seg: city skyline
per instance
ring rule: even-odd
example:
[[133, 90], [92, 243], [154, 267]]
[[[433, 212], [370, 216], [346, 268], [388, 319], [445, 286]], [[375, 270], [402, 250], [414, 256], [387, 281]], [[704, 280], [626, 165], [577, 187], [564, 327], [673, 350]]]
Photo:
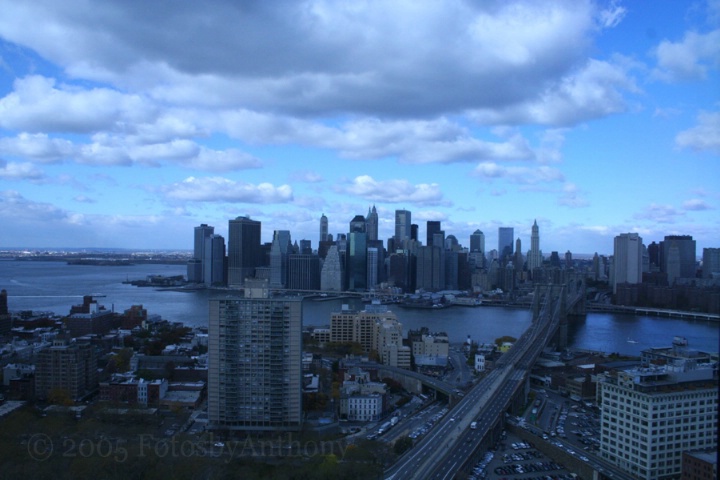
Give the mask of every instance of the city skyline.
[[242, 11], [232, 3], [139, 6], [120, 2], [93, 6], [39, 2], [20, 4], [0, 0], [0, 215], [0, 248], [66, 248], [193, 249], [192, 228], [206, 223], [227, 239], [228, 220], [246, 216], [262, 223], [261, 242], [271, 242], [275, 230], [288, 230], [294, 240], [308, 239], [317, 247], [320, 216], [327, 215], [329, 234], [347, 233], [350, 220], [376, 207], [380, 240], [394, 236], [395, 210], [409, 210], [423, 237], [427, 221], [438, 222], [465, 247], [474, 231], [482, 230], [488, 250], [498, 243], [498, 227], [512, 228], [527, 252], [536, 219], [543, 253], [612, 254], [615, 236], [635, 232], [647, 243], [672, 235], [692, 235], [699, 255], [720, 239], [720, 192], [715, 179], [720, 175], [720, 78], [720, 1], [642, 5], [619, 1], [515, 2], [479, 5], [459, 0], [445, 4], [366, 4], [354, 6], [312, 0], [291, 5], [262, 4]]

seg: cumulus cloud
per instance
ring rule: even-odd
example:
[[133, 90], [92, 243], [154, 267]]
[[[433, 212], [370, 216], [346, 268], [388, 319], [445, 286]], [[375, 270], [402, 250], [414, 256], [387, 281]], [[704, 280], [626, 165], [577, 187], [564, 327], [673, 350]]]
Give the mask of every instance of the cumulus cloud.
[[701, 112], [697, 118], [697, 125], [681, 132], [676, 135], [675, 142], [677, 146], [701, 152], [703, 151], [718, 155], [720, 155], [720, 112]]
[[6, 137], [0, 138], [0, 154], [27, 159], [31, 159], [37, 162], [44, 163], [52, 163], [64, 160], [73, 155], [76, 150], [72, 142], [59, 138], [52, 138], [44, 133], [37, 133], [33, 134], [24, 132], [14, 137]]
[[14, 91], [0, 100], [0, 110], [3, 114], [0, 118], [0, 127], [10, 130], [20, 130], [28, 132], [49, 132], [89, 133], [115, 128], [118, 122], [141, 122], [151, 117], [153, 109], [139, 95], [126, 95], [112, 89], [104, 88], [79, 89], [66, 85], [57, 85], [54, 79], [36, 75], [31, 75], [14, 81]]
[[223, 177], [207, 177], [201, 178], [189, 177], [182, 181], [162, 188], [162, 191], [168, 200], [199, 202], [222, 202], [260, 204], [285, 203], [292, 201], [293, 197], [291, 186], [285, 185], [275, 186], [269, 183], [252, 184], [234, 181]]
[[535, 96], [529, 98], [522, 102], [471, 110], [469, 116], [481, 124], [518, 124], [531, 123], [544, 125], [565, 126], [576, 124], [587, 120], [606, 116], [628, 110], [627, 102], [624, 96], [625, 92], [640, 92], [628, 70], [632, 66], [619, 57], [611, 61], [590, 59], [582, 66], [551, 83]]
[[665, 40], [658, 45], [654, 52], [657, 59], [657, 66], [653, 73], [656, 78], [666, 81], [673, 82], [706, 79], [709, 67], [717, 68], [720, 64], [720, 28], [707, 33], [699, 33], [692, 31], [686, 33], [682, 41], [676, 42]]
[[46, 202], [37, 202], [27, 199], [17, 191], [13, 190], [0, 191], [0, 218], [4, 221], [12, 221], [26, 223], [35, 223], [54, 222], [59, 221], [76, 223], [81, 219], [78, 215], [64, 210]]
[[[485, 2], [456, 1], [449, 4], [373, 2], [348, 5], [317, 0], [298, 2], [263, 2], [246, 9], [232, 1], [216, 0], [200, 5], [154, 2], [152, 6], [129, 3], [112, 3], [88, 8], [83, 0], [69, 0], [61, 6], [49, 1], [28, 4], [6, 3], [0, 25], [0, 32], [6, 39], [39, 52], [41, 56], [65, 68], [71, 76], [112, 84], [123, 90], [143, 91], [164, 103], [217, 107], [226, 106], [324, 116], [347, 112], [386, 116], [430, 115], [521, 102], [539, 95], [552, 82], [574, 68], [589, 46], [597, 25], [614, 26], [622, 16], [620, 6], [601, 9], [589, 0]], [[157, 35], [159, 23], [164, 31], [178, 33]]]
[[430, 184], [423, 183], [414, 185], [407, 181], [399, 179], [379, 181], [366, 174], [355, 178], [346, 185], [338, 185], [335, 190], [360, 197], [369, 201], [396, 203], [410, 202], [420, 205], [446, 205], [449, 203], [444, 199], [439, 185], [434, 183]]
[[563, 181], [564, 177], [561, 171], [555, 168], [544, 165], [530, 167], [520, 166], [505, 166], [490, 162], [480, 162], [473, 171], [473, 174], [481, 178], [490, 180], [497, 179], [505, 179], [513, 183], [524, 184], [533, 184]]
[[38, 180], [43, 178], [44, 176], [43, 172], [30, 163], [5, 162], [0, 159], [0, 178], [12, 180]]

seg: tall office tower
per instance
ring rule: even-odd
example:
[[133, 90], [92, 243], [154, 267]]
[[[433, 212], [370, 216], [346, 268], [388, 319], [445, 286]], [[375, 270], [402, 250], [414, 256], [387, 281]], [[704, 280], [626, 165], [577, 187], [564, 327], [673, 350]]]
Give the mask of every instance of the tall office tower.
[[510, 258], [513, 254], [514, 230], [512, 227], [500, 227], [498, 230], [498, 250], [499, 260], [503, 262]]
[[300, 241], [300, 244], [298, 253], [308, 255], [313, 253], [311, 244], [311, 240], [304, 239]]
[[410, 227], [410, 240], [417, 241], [418, 239], [419, 233], [419, 226], [416, 224], [411, 224]]
[[389, 255], [389, 262], [388, 281], [390, 285], [402, 289], [403, 293], [409, 291], [408, 268], [408, 256], [403, 253], [393, 253]]
[[320, 275], [321, 275], [320, 259], [317, 255], [309, 254], [290, 254], [288, 257], [288, 275], [287, 288], [295, 290], [319, 290], [321, 285]]
[[450, 250], [446, 250], [443, 252], [444, 278], [443, 284], [445, 289], [456, 290], [458, 289], [459, 275], [459, 250], [455, 249]]
[[368, 214], [366, 218], [366, 231], [368, 235], [368, 241], [374, 241], [378, 240], [378, 236], [379, 220], [377, 210], [374, 204], [370, 210], [369, 208]]
[[426, 246], [433, 246], [435, 239], [434, 235], [441, 232], [441, 221], [427, 221], [426, 228]]
[[284, 288], [287, 284], [288, 257], [291, 252], [291, 236], [289, 230], [275, 230], [273, 236], [273, 240], [270, 253], [270, 287], [275, 288]]
[[405, 248], [407, 240], [411, 239], [411, 212], [406, 210], [395, 210], [395, 244], [396, 248]]
[[[669, 285], [673, 285], [675, 279], [679, 277], [682, 278], [694, 278], [696, 275], [696, 242], [688, 235], [672, 235], [665, 236], [662, 245], [661, 271], [668, 273], [668, 281]], [[670, 254], [670, 250], [673, 245], [677, 246], [677, 251], [678, 259], [674, 261], [679, 262], [679, 272], [676, 267], [671, 273], [668, 269], [668, 261]]]
[[515, 272], [522, 272], [524, 265], [524, 258], [522, 254], [521, 241], [518, 236], [515, 243], [515, 250], [513, 263], [514, 265]]
[[442, 248], [433, 246], [419, 246], [416, 251], [416, 288], [431, 291], [443, 290], [445, 277], [444, 264], [442, 261]]
[[195, 283], [204, 283], [204, 270], [203, 261], [205, 254], [205, 244], [209, 238], [214, 232], [214, 227], [202, 224], [199, 226], [194, 228], [194, 242], [193, 257], [188, 261], [187, 268], [187, 274], [188, 282]]
[[641, 366], [599, 377], [597, 397], [601, 408], [601, 434], [600, 453], [603, 458], [629, 473], [635, 478], [650, 480], [680, 478], [683, 452], [695, 450], [710, 450], [716, 453], [718, 436], [718, 396], [717, 392], [718, 376], [710, 354], [674, 347], [654, 348], [641, 352]]
[[347, 287], [349, 291], [363, 291], [367, 289], [367, 234], [363, 232], [351, 232], [349, 236], [347, 260], [348, 268], [347, 272], [348, 276]]
[[349, 232], [352, 233], [354, 232], [359, 233], [367, 233], [367, 227], [365, 218], [361, 215], [356, 215], [351, 221], [349, 227]]
[[649, 260], [650, 271], [655, 272], [660, 271], [661, 262], [660, 249], [660, 245], [653, 241], [647, 248]]
[[529, 252], [527, 261], [528, 265], [528, 269], [531, 273], [535, 268], [541, 268], [543, 261], [542, 254], [540, 248], [540, 243], [539, 228], [535, 219], [532, 227], [531, 238], [531, 247]]
[[322, 242], [329, 240], [328, 235], [328, 219], [323, 213], [320, 220], [320, 232], [319, 241]]
[[454, 235], [447, 235], [449, 236], [445, 237], [444, 244], [444, 250], [458, 251], [462, 248], [459, 243], [457, 239]]
[[229, 221], [228, 256], [228, 284], [232, 287], [242, 287], [244, 283], [245, 278], [252, 278], [256, 267], [259, 266], [262, 260], [260, 255], [261, 247], [261, 222], [252, 220], [248, 217], [239, 217]]
[[367, 263], [366, 267], [367, 277], [366, 284], [368, 289], [372, 289], [379, 284], [378, 278], [379, 278], [378, 266], [378, 262], [379, 254], [378, 249], [374, 247], [368, 247], [367, 250]]
[[213, 234], [205, 241], [205, 252], [203, 258], [203, 275], [204, 283], [209, 286], [214, 285], [221, 285], [225, 283], [225, 243], [224, 238], [220, 235]]
[[343, 264], [336, 245], [332, 245], [328, 250], [325, 260], [322, 266], [321, 275], [321, 290], [326, 291], [344, 291], [344, 271]]
[[470, 253], [476, 252], [480, 252], [484, 254], [485, 250], [485, 236], [481, 230], [477, 229], [474, 233], [470, 235]]
[[250, 294], [254, 297], [257, 293], [262, 298], [246, 298], [210, 300], [208, 360], [208, 413], [210, 428], [225, 430], [252, 431], [275, 431], [300, 430], [302, 423], [302, 300], [298, 297], [286, 298], [267, 298], [267, 288], [260, 288]]
[[565, 254], [565, 267], [566, 269], [570, 269], [573, 268], [573, 264], [572, 253], [568, 250]]
[[702, 274], [703, 278], [707, 278], [720, 277], [720, 248], [703, 248], [703, 261]]
[[625, 283], [637, 284], [642, 282], [642, 238], [636, 233], [626, 233], [615, 236], [614, 243], [613, 276], [612, 284], [613, 286], [613, 293], [617, 293], [617, 285]]
[[55, 392], [62, 392], [68, 395], [70, 399], [76, 401], [82, 399], [95, 391], [98, 387], [97, 362], [94, 346], [88, 343], [79, 343], [56, 337], [52, 345], [40, 351], [37, 358], [35, 374], [35, 393], [37, 398], [41, 400], [50, 399]]

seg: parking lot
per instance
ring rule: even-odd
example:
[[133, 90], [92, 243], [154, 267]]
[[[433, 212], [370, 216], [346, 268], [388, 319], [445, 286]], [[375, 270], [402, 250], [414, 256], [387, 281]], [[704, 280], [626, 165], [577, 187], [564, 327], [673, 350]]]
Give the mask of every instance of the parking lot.
[[485, 453], [483, 457], [471, 470], [469, 479], [479, 480], [490, 479], [535, 480], [567, 480], [576, 478], [576, 475], [566, 469], [565, 466], [552, 460], [536, 449], [532, 443], [522, 441], [512, 434], [504, 433], [503, 438], [494, 449]]

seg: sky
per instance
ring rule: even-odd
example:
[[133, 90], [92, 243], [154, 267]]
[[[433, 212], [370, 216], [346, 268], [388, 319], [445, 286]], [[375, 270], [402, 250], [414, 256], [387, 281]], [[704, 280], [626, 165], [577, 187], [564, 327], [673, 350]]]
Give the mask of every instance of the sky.
[[0, 248], [71, 248], [192, 249], [193, 227], [205, 223], [227, 238], [228, 220], [245, 215], [262, 222], [262, 241], [271, 241], [274, 230], [290, 230], [293, 240], [309, 239], [317, 247], [321, 214], [328, 216], [330, 234], [347, 233], [352, 217], [377, 207], [381, 239], [394, 235], [394, 210], [409, 209], [423, 239], [427, 220], [440, 220], [443, 230], [468, 247], [470, 234], [479, 229], [485, 233], [487, 250], [497, 247], [497, 227], [513, 227], [525, 250], [529, 249], [531, 226], [537, 220], [542, 251], [612, 254], [613, 238], [620, 233], [638, 232], [646, 244], [674, 234], [693, 235], [698, 249], [720, 246], [720, 0], [679, 2], [448, 0], [443, 2], [302, 0], [173, 2], [168, 1], [0, 0], [0, 235]]

